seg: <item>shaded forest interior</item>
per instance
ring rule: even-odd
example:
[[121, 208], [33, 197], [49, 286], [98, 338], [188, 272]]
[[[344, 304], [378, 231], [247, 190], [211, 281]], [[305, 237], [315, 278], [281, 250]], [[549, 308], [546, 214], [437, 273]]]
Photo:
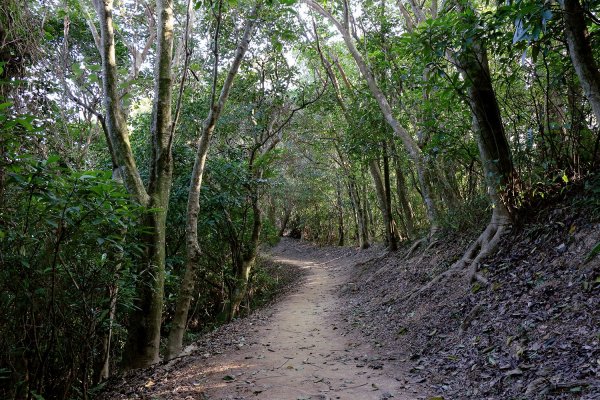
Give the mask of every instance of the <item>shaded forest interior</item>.
[[[186, 344], [219, 325], [249, 313], [290, 281], [292, 272], [281, 273], [260, 252], [284, 235], [321, 245], [367, 248], [382, 245], [394, 260], [422, 259], [457, 238], [468, 238], [456, 253], [437, 265], [424, 263], [420, 279], [411, 280], [393, 304], [427, 305], [427, 292], [457, 282], [474, 293], [494, 287], [490, 261], [514, 237], [552, 204], [574, 198], [578, 222], [565, 227], [574, 231], [600, 220], [600, 2], [596, 0], [518, 0], [499, 3], [476, 0], [323, 1], [315, 0], [76, 0], [52, 1], [4, 0], [0, 8], [0, 398], [91, 398], [111, 376], [178, 357]], [[599, 295], [600, 277], [593, 268], [585, 290]], [[580, 262], [596, 262], [600, 244], [596, 241]]]

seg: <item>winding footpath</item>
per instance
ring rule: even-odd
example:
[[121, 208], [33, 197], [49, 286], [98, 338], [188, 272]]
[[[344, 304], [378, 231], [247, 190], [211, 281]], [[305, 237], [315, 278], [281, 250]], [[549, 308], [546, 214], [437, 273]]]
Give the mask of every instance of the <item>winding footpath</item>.
[[339, 295], [353, 265], [364, 260], [367, 255], [348, 250], [322, 249], [285, 238], [271, 253], [277, 263], [287, 263], [307, 270], [308, 274], [302, 282], [272, 306], [267, 322], [250, 326], [237, 346], [217, 355], [186, 362], [186, 366], [170, 376], [170, 383], [162, 388], [158, 381], [148, 399], [261, 399], [276, 400], [341, 399], [374, 400], [394, 398], [402, 400], [427, 398], [417, 394], [417, 390], [402, 378], [405, 374], [394, 362], [377, 355], [367, 342], [356, 336], [339, 315], [343, 305]]

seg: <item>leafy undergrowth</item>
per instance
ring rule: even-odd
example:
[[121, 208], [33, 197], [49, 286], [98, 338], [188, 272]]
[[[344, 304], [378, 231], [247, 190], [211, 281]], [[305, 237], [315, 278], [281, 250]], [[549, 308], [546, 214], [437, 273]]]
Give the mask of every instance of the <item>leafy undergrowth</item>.
[[579, 190], [577, 194], [569, 194], [558, 200], [548, 201], [535, 212], [529, 212], [520, 226], [505, 236], [497, 253], [484, 262], [484, 272], [490, 283], [489, 287], [472, 286], [462, 277], [454, 276], [438, 284], [410, 301], [402, 300], [407, 294], [450, 266], [468, 246], [468, 238], [449, 235], [435, 247], [408, 260], [403, 260], [402, 252], [363, 264], [352, 284], [347, 286], [345, 295], [350, 303], [346, 318], [385, 353], [407, 361], [412, 367], [413, 379], [428, 385], [433, 393], [445, 399], [600, 399], [600, 256], [593, 252], [600, 240], [600, 219], [598, 215], [598, 194]]

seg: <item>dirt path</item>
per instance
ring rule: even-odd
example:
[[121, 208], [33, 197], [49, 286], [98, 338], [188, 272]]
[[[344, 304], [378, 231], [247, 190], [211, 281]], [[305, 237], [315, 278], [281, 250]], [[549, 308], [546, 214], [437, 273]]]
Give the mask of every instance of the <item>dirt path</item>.
[[320, 249], [292, 240], [285, 240], [272, 250], [272, 256], [278, 263], [288, 263], [308, 270], [308, 275], [301, 285], [286, 295], [268, 311], [272, 314], [264, 321], [246, 323], [245, 328], [237, 330], [236, 345], [215, 356], [197, 356], [195, 360], [189, 360], [154, 381], [150, 380], [145, 386], [153, 386], [149, 398], [208, 399], [267, 399], [271, 400], [328, 399], [420, 399], [416, 391], [404, 378], [407, 374], [394, 362], [377, 355], [365, 341], [350, 333], [339, 314], [342, 306], [337, 294], [345, 282], [348, 273], [356, 262], [373, 257], [373, 253], [359, 253], [346, 249]]

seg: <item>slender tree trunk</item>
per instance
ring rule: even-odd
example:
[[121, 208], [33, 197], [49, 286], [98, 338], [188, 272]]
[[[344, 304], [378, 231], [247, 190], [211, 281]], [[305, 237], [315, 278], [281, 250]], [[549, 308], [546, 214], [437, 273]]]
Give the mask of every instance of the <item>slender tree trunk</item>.
[[369, 203], [367, 182], [365, 174], [365, 168], [361, 165], [361, 180], [363, 184], [360, 185], [361, 201], [366, 215], [365, 224], [365, 228], [368, 233], [368, 237], [373, 238], [375, 237], [375, 226], [373, 214], [372, 209]]
[[338, 222], [338, 246], [344, 246], [344, 214], [343, 210], [342, 191], [340, 186], [340, 182], [338, 179], [336, 188], [337, 196], [337, 200]]
[[392, 140], [391, 144], [391, 148], [394, 159], [394, 165], [396, 174], [396, 189], [404, 220], [407, 236], [411, 239], [416, 236], [416, 232], [414, 224], [414, 214], [408, 198], [408, 193], [404, 173], [402, 170], [400, 160], [395, 145]]
[[375, 160], [370, 160], [369, 165], [370, 171], [373, 179], [380, 208], [382, 212], [384, 223], [386, 243], [390, 251], [397, 251], [397, 245], [392, 216], [388, 207], [388, 199], [386, 194], [385, 187], [378, 162]]
[[240, 258], [239, 262], [235, 263], [234, 280], [234, 287], [233, 292], [230, 296], [230, 305], [228, 319], [230, 321], [238, 315], [240, 306], [247, 293], [250, 273], [255, 262], [258, 252], [258, 248], [260, 241], [260, 234], [262, 226], [262, 213], [259, 206], [258, 199], [258, 194], [256, 191], [252, 194], [253, 226], [250, 240], [245, 251], [240, 251]]
[[[245, 22], [244, 32], [236, 51], [231, 65], [221, 90], [218, 100], [214, 102], [203, 125], [199, 144], [191, 179], [187, 210], [186, 236], [187, 256], [185, 269], [177, 299], [175, 314], [171, 325], [165, 358], [169, 360], [178, 355], [182, 348], [182, 344], [195, 283], [196, 268], [200, 258], [200, 246], [198, 242], [198, 218], [200, 207], [200, 191], [210, 142], [214, 129], [227, 99], [243, 58], [248, 48], [261, 4], [259, 0], [254, 7], [250, 15]], [[213, 87], [213, 94], [216, 90], [217, 76], [217, 67], [213, 71], [214, 76]]]
[[392, 197], [390, 176], [389, 155], [387, 140], [383, 142], [383, 169], [384, 185], [386, 197], [386, 211], [389, 216], [390, 222], [390, 226], [391, 234], [394, 239], [392, 248], [390, 248], [391, 252], [397, 250], [397, 243], [399, 239], [399, 233], [393, 216], [392, 201]]
[[354, 176], [349, 176], [348, 181], [348, 185], [349, 193], [352, 204], [355, 211], [355, 217], [357, 225], [357, 235], [360, 249], [365, 249], [370, 246], [368, 230], [367, 216], [363, 205], [361, 201], [356, 182]]
[[431, 191], [429, 179], [429, 174], [420, 148], [410, 134], [398, 121], [394, 116], [392, 109], [385, 95], [379, 86], [371, 70], [360, 53], [357, 49], [350, 33], [350, 12], [347, 0], [343, 0], [344, 10], [344, 20], [340, 22], [333, 15], [314, 0], [303, 0], [304, 3], [330, 21], [337, 29], [342, 36], [347, 48], [354, 59], [372, 94], [380, 108], [385, 119], [397, 137], [401, 139], [412, 160], [415, 165], [429, 221], [430, 221], [432, 234], [437, 230], [437, 213], [434, 200]]
[[109, 292], [110, 300], [108, 322], [109, 324], [107, 333], [103, 340], [103, 351], [104, 353], [102, 359], [101, 366], [96, 379], [96, 384], [107, 380], [110, 376], [110, 353], [114, 322], [116, 314], [118, 290], [118, 285], [114, 285], [109, 288]]
[[110, 143], [108, 148], [112, 147], [112, 151], [119, 166], [123, 181], [129, 193], [142, 205], [147, 206], [150, 200], [143, 183], [135, 162], [131, 149], [127, 124], [122, 110], [118, 88], [119, 83], [117, 70], [113, 20], [113, 0], [94, 0], [94, 5], [96, 9], [99, 21], [101, 37], [100, 44], [100, 50], [102, 62], [102, 69], [103, 103], [106, 114], [104, 119]]
[[286, 207], [284, 210], [284, 215], [282, 219], [281, 224], [278, 235], [279, 237], [283, 237], [287, 226], [290, 219], [293, 208], [291, 207]]
[[585, 95], [589, 101], [597, 121], [600, 121], [600, 72], [594, 58], [589, 38], [589, 33], [586, 26], [584, 10], [578, 0], [560, 0], [559, 2], [563, 11], [563, 18], [565, 26], [565, 34], [567, 41], [569, 53], [575, 70], [578, 76]]
[[368, 230], [368, 224], [367, 217], [364, 205], [361, 201], [359, 191], [357, 187], [356, 177], [352, 171], [346, 158], [339, 147], [336, 144], [335, 148], [339, 158], [340, 158], [340, 163], [344, 172], [347, 177], [347, 181], [350, 200], [354, 210], [357, 227], [357, 235], [360, 249], [365, 249], [370, 246]]

